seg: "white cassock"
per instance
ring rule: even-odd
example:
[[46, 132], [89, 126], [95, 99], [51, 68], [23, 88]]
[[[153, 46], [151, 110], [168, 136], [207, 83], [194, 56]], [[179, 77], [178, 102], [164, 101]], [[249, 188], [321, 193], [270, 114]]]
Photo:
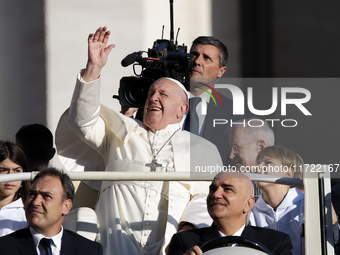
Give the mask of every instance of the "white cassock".
[[[86, 84], [79, 75], [70, 108], [61, 118], [56, 133], [56, 143], [61, 161], [67, 170], [74, 171], [92, 171], [96, 170], [115, 171], [135, 171], [150, 172], [150, 167], [146, 166], [156, 154], [157, 163], [163, 164], [155, 170], [159, 172], [189, 172], [192, 165], [207, 166], [222, 165], [220, 156], [215, 145], [200, 137], [193, 135], [186, 131], [177, 131], [180, 127], [179, 123], [168, 125], [165, 129], [152, 132], [147, 130], [142, 123], [107, 108], [99, 103], [100, 79]], [[181, 221], [187, 221], [199, 227], [211, 226], [212, 221], [207, 212], [205, 199], [209, 189], [210, 182], [114, 181], [103, 181], [100, 186], [94, 183], [88, 184], [101, 192], [96, 207], [99, 223], [99, 240], [103, 245], [105, 254], [164, 254], [167, 246]]]

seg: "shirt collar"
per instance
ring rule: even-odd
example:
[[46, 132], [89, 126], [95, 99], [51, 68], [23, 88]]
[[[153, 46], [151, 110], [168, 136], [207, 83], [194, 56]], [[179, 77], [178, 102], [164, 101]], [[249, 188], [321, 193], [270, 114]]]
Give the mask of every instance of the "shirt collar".
[[[198, 97], [199, 97], [203, 100], [201, 101], [208, 102], [210, 101], [210, 95], [208, 93], [204, 92], [203, 93], [197, 96], [195, 96], [192, 94], [191, 93], [189, 99], [191, 98]], [[211, 93], [212, 91], [209, 89], [206, 90]]]
[[286, 196], [277, 209], [281, 209], [281, 208], [285, 209], [287, 207], [293, 205], [291, 204], [295, 204], [299, 201], [303, 199], [304, 199], [304, 194], [295, 187], [291, 188], [290, 188]]
[[52, 237], [46, 237], [41, 234], [37, 233], [32, 227], [29, 227], [30, 231], [34, 241], [36, 249], [38, 249], [38, 247], [39, 243], [42, 238], [47, 238], [52, 239], [53, 243], [52, 242], [52, 246], [56, 246], [60, 252], [61, 248], [61, 242], [63, 234], [63, 226], [61, 226], [61, 231], [56, 235]]
[[[202, 100], [202, 101], [209, 102], [210, 100], [210, 95], [207, 93], [202, 93], [200, 96]], [[210, 89], [206, 90], [209, 91], [211, 94], [211, 90]]]
[[[276, 209], [276, 211], [284, 210], [288, 207], [294, 204], [303, 199], [304, 199], [304, 194], [295, 187], [289, 189], [284, 199], [283, 200]], [[269, 211], [273, 210], [271, 206], [264, 201], [262, 193], [261, 195], [254, 205], [255, 206], [260, 210], [265, 211]]]
[[151, 132], [155, 133], [156, 131], [161, 132], [164, 130], [171, 132], [175, 132], [177, 130], [181, 127], [180, 124], [181, 123], [174, 123], [176, 124], [171, 124], [167, 125], [164, 129], [158, 130], [154, 131], [156, 130], [153, 130], [149, 129], [146, 127], [145, 126], [146, 130], [150, 130]]
[[180, 124], [178, 123], [174, 123], [176, 124], [169, 124], [165, 129], [169, 131], [175, 131], [179, 129], [180, 128]]
[[24, 207], [23, 203], [21, 198], [18, 199], [9, 204], [2, 207], [3, 208], [20, 208]]
[[[232, 236], [241, 236], [242, 233], [245, 227], [245, 225], [243, 225], [240, 229], [235, 232]], [[221, 232], [218, 230], [219, 233], [221, 237], [227, 236], [225, 235]]]

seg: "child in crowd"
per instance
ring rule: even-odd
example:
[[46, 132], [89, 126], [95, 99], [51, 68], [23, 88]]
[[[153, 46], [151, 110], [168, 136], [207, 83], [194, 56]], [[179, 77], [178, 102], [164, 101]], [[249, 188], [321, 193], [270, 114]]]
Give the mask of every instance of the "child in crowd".
[[[0, 228], [0, 237], [11, 233], [15, 231], [28, 226], [25, 215], [24, 206], [28, 188], [28, 183], [21, 181], [14, 181], [12, 182], [0, 183], [0, 219], [1, 223]], [[27, 172], [28, 168], [25, 156], [21, 149], [15, 144], [10, 142], [4, 141], [0, 141], [0, 176], [4, 174], [14, 173], [18, 173]]]
[[[293, 247], [292, 251], [294, 255], [304, 255], [304, 231], [303, 227], [304, 219], [304, 194], [295, 187], [278, 184], [262, 182], [256, 182], [257, 186], [261, 189], [262, 193], [261, 197], [258, 199], [249, 215], [249, 221], [250, 225], [274, 229], [286, 233], [290, 235]], [[263, 149], [257, 156], [257, 163], [259, 167], [259, 172], [266, 174], [279, 176], [293, 178], [295, 171], [302, 171], [304, 163], [301, 157], [297, 154], [281, 146], [270, 146]]]

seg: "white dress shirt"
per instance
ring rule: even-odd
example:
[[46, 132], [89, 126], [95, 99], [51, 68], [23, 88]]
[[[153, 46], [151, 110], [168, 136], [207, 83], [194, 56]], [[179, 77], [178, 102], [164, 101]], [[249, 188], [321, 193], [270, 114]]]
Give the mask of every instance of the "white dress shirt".
[[[240, 229], [235, 232], [232, 236], [241, 236], [242, 233], [245, 227], [245, 225], [243, 225]], [[225, 237], [227, 235], [225, 235], [221, 232], [218, 230], [219, 233], [221, 237]], [[238, 245], [236, 244], [235, 243], [230, 246], [233, 247], [234, 247]]]
[[[234, 236], [241, 236], [242, 233], [245, 227], [245, 225], [242, 226], [242, 227], [233, 234], [231, 235]], [[222, 233], [222, 232], [218, 230], [219, 233], [221, 237], [225, 237], [226, 235]]]
[[60, 255], [61, 248], [61, 244], [63, 233], [63, 228], [61, 225], [61, 231], [56, 235], [52, 237], [46, 237], [41, 234], [37, 233], [33, 228], [29, 227], [31, 233], [34, 241], [37, 252], [38, 255], [46, 255], [46, 252], [44, 248], [39, 245], [41, 239], [43, 238], [52, 239], [52, 244], [51, 248], [52, 252], [53, 255]]
[[0, 210], [0, 237], [11, 233], [20, 229], [25, 228], [28, 226], [25, 215], [24, 206], [21, 198], [20, 198], [7, 205], [2, 207]]
[[[199, 125], [198, 135], [201, 136], [203, 136], [204, 126], [205, 126], [205, 122], [207, 111], [208, 106], [210, 99], [210, 95], [207, 93], [202, 93], [202, 94], [198, 96], [201, 98], [201, 101], [197, 104], [196, 109], [195, 108], [198, 117]], [[185, 121], [186, 117], [187, 119], [188, 112], [192, 109], [189, 109], [189, 110], [183, 117], [180, 124], [181, 124], [182, 129], [184, 129]], [[190, 98], [196, 97], [191, 94]], [[207, 90], [210, 91], [211, 93], [211, 90]]]

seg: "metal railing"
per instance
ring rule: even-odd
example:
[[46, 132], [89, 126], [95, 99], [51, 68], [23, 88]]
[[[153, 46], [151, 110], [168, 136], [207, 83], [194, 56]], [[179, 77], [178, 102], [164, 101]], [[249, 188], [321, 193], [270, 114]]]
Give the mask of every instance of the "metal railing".
[[[211, 181], [215, 175], [211, 175], [211, 177], [195, 177], [191, 176], [190, 172], [122, 172], [114, 172], [92, 171], [87, 171], [85, 172], [66, 172], [72, 180], [77, 181], [138, 181], [205, 181]], [[257, 181], [281, 184], [285, 184], [293, 186], [303, 187], [303, 181], [299, 179], [287, 178], [270, 175], [265, 175], [253, 173], [243, 173], [252, 180], [257, 182]], [[32, 181], [38, 172], [34, 171], [35, 172], [30, 172], [0, 175], [0, 183], [4, 182], [19, 181]]]
[[[334, 254], [332, 250], [332, 237], [330, 232], [327, 233], [327, 244], [326, 253], [323, 251], [321, 243], [321, 232], [325, 230], [320, 221], [320, 206], [317, 202], [319, 198], [320, 193], [318, 192], [320, 188], [318, 183], [318, 179], [325, 174], [329, 182], [329, 172], [327, 176], [327, 167], [320, 173], [306, 173], [304, 181], [299, 179], [279, 177], [272, 175], [266, 175], [254, 173], [243, 173], [253, 181], [258, 182], [264, 182], [282, 184], [300, 187], [305, 187], [305, 222], [310, 224], [305, 225], [306, 237], [305, 235], [306, 251], [309, 255]], [[66, 172], [73, 181], [210, 181], [214, 178], [215, 174], [212, 174], [211, 177], [194, 177], [188, 172], [135, 172], [112, 172], [90, 171], [84, 172]], [[0, 183], [4, 182], [21, 181], [32, 181], [38, 172], [25, 172], [27, 173], [6, 174], [0, 175]], [[326, 201], [329, 206], [325, 206], [328, 224], [326, 226], [327, 230], [331, 226], [330, 207], [330, 201]], [[330, 187], [326, 185], [324, 196], [329, 197], [330, 191]]]

